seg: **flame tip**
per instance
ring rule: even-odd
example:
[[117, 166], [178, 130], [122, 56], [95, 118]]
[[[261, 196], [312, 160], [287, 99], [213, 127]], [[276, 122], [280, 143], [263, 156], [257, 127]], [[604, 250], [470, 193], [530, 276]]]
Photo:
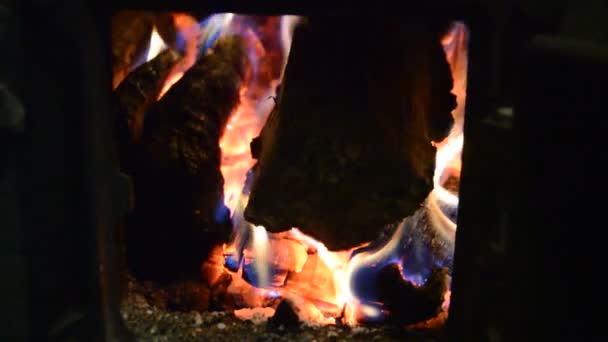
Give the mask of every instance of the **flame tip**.
[[[282, 233], [268, 233], [263, 225], [253, 225], [243, 219], [243, 212], [249, 198], [246, 189], [247, 174], [255, 163], [249, 152], [249, 144], [254, 137], [258, 136], [271, 107], [261, 105], [248, 97], [249, 91], [248, 85], [244, 85], [238, 90], [242, 100], [230, 117], [219, 143], [222, 154], [221, 172], [224, 177], [224, 201], [231, 214], [236, 236], [231, 244], [221, 246], [225, 256], [224, 267], [236, 270], [240, 282], [252, 284], [252, 296], [289, 299], [294, 301], [307, 321], [323, 324], [340, 322], [352, 326], [358, 325], [360, 318], [381, 319], [388, 314], [381, 303], [371, 301], [357, 293], [357, 275], [362, 269], [377, 272], [388, 264], [397, 264], [402, 277], [411, 281], [422, 279], [423, 272], [406, 274], [400, 248], [404, 243], [404, 233], [412, 224], [411, 216], [402, 220], [391, 235], [389, 240], [373, 246], [369, 242], [345, 251], [330, 251], [324, 244], [294, 227]], [[449, 135], [442, 141], [430, 143], [436, 150], [436, 167], [433, 179], [434, 188], [420, 209], [430, 213], [431, 226], [444, 231], [449, 237], [457, 226], [442, 211], [442, 206], [458, 207], [458, 196], [445, 189], [442, 178], [448, 170], [460, 171], [460, 165], [454, 161], [459, 160], [463, 142], [462, 119], [466, 89], [462, 87], [462, 78], [451, 59], [456, 58], [453, 49], [463, 48], [456, 32], [452, 31], [442, 41], [455, 79], [453, 92], [458, 96], [457, 107], [453, 112], [455, 123]], [[295, 279], [277, 280], [284, 273], [306, 276], [300, 283], [294, 283]], [[231, 13], [223, 13], [221, 25], [230, 25], [238, 17]], [[246, 39], [257, 39], [253, 30], [245, 28]], [[214, 28], [211, 23], [207, 23], [207, 39], [211, 39]], [[281, 19], [281, 34], [289, 21], [284, 15]], [[289, 46], [284, 45], [285, 51], [289, 52]], [[274, 94], [274, 88], [266, 93]], [[444, 301], [449, 303], [449, 294]], [[258, 97], [264, 102], [263, 94]]]

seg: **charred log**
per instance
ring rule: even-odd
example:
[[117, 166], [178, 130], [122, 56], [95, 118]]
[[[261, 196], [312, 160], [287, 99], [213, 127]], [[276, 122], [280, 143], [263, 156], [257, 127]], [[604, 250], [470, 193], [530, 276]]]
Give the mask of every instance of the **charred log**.
[[143, 128], [145, 112], [156, 99], [159, 92], [170, 69], [179, 58], [179, 54], [172, 50], [165, 50], [152, 60], [138, 67], [127, 76], [113, 92], [113, 108], [115, 120], [120, 165], [123, 170], [130, 174], [132, 158], [135, 152], [135, 147], [140, 141]]
[[173, 15], [169, 12], [158, 11], [158, 12], [127, 10], [115, 13], [112, 17], [112, 45], [113, 79], [113, 89], [115, 89], [130, 72], [136, 67], [145, 61], [153, 28], [155, 28], [165, 44], [171, 48], [176, 49], [176, 44], [177, 34]]
[[147, 11], [139, 11], [126, 10], [115, 13], [112, 17], [111, 33], [112, 37], [112, 54], [113, 76], [113, 88], [115, 89], [131, 70], [134, 66], [143, 61], [148, 47], [154, 21], [154, 13]]
[[444, 268], [437, 268], [432, 271], [431, 275], [424, 285], [419, 287], [404, 279], [397, 265], [393, 264], [384, 268], [380, 273], [376, 283], [378, 289], [379, 299], [385, 306], [389, 313], [388, 320], [393, 323], [401, 325], [413, 324], [431, 319], [441, 312], [445, 294], [448, 287], [448, 271]]
[[230, 232], [229, 214], [223, 203], [223, 179], [220, 170], [220, 158], [219, 139], [229, 115], [239, 101], [239, 89], [247, 71], [247, 60], [240, 37], [228, 36], [218, 40], [214, 48], [204, 56], [156, 103], [146, 113], [141, 144], [136, 155], [134, 173], [135, 205], [128, 229], [129, 260], [132, 271], [139, 277], [162, 279], [171, 279], [181, 275], [198, 275], [198, 269], [213, 245], [226, 239]]
[[297, 227], [325, 243], [331, 249], [344, 249], [374, 239], [383, 226], [412, 214], [419, 207], [432, 188], [435, 154], [430, 142], [443, 140], [452, 124], [451, 111], [455, 106], [450, 69], [436, 31], [418, 22], [373, 22], [354, 35], [352, 29], [358, 23], [332, 17], [328, 20], [314, 19], [296, 30], [277, 106], [253, 146], [258, 157], [258, 163], [245, 218], [255, 224], [263, 225], [270, 231], [275, 232]]

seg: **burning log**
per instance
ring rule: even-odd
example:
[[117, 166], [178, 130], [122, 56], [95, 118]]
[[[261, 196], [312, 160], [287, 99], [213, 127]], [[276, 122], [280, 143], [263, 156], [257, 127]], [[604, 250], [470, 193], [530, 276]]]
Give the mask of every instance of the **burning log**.
[[413, 284], [404, 278], [399, 268], [396, 264], [391, 264], [380, 271], [376, 284], [378, 291], [379, 300], [384, 304], [389, 313], [388, 321], [394, 323], [401, 325], [411, 324], [425, 321], [434, 317], [441, 312], [445, 296], [448, 286], [448, 272], [446, 268], [436, 268], [432, 271], [431, 275], [424, 285], [418, 287]]
[[258, 160], [245, 217], [249, 221], [275, 232], [295, 227], [323, 242], [329, 249], [345, 249], [374, 239], [383, 225], [398, 221], [418, 209], [433, 187], [435, 151], [431, 141], [441, 141], [447, 134], [452, 122], [451, 110], [455, 107], [451, 74], [437, 31], [420, 23], [392, 22], [386, 19], [366, 25], [365, 30], [352, 34], [358, 23], [333, 18], [314, 20], [296, 30], [282, 85], [277, 107], [268, 120], [254, 146]]
[[222, 38], [156, 103], [146, 113], [141, 143], [135, 156], [133, 177], [135, 194], [135, 205], [127, 232], [129, 262], [132, 270], [139, 277], [153, 277], [159, 279], [171, 279], [179, 276], [198, 275], [198, 269], [213, 245], [226, 239], [230, 233], [229, 213], [223, 204], [223, 179], [220, 170], [220, 156], [219, 139], [228, 117], [239, 100], [239, 90], [247, 72], [247, 60], [241, 39], [234, 36], [227, 36]]
[[172, 50], [165, 50], [152, 60], [138, 67], [123, 80], [113, 93], [113, 102], [120, 164], [122, 169], [130, 173], [131, 169], [130, 163], [135, 152], [135, 146], [140, 141], [143, 128], [144, 118], [144, 114], [149, 107], [155, 100], [164, 83], [166, 77], [171, 68], [179, 58], [179, 54]]
[[153, 29], [155, 29], [166, 45], [174, 49], [176, 48], [177, 32], [173, 13], [160, 11], [156, 12], [133, 10], [123, 10], [115, 13], [112, 17], [112, 48], [113, 70], [113, 89], [116, 89], [123, 79], [129, 75], [133, 68], [144, 62], [150, 45], [150, 39]]
[[154, 13], [146, 11], [122, 11], [115, 13], [112, 17], [112, 41], [113, 89], [115, 89], [131, 70], [132, 68], [145, 58], [145, 53], [148, 48], [150, 37], [154, 22]]

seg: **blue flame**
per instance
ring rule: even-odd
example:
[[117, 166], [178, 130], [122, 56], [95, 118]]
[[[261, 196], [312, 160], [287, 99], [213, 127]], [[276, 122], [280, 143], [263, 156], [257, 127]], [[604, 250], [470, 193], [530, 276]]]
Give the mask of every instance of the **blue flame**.
[[273, 298], [279, 298], [281, 297], [280, 293], [274, 290], [272, 290], [267, 293], [267, 295], [268, 297]]
[[[378, 303], [377, 282], [379, 273], [387, 266], [398, 264], [404, 279], [418, 286], [422, 286], [436, 267], [447, 267], [451, 275], [454, 247], [454, 236], [445, 233], [437, 217], [441, 216], [448, 223], [455, 226], [458, 209], [458, 202], [443, 201], [432, 193], [419, 210], [396, 225], [388, 226], [375, 241], [354, 251], [351, 256], [353, 266], [350, 276], [350, 294], [358, 300], [367, 321], [382, 320], [386, 314], [382, 309], [382, 303]], [[250, 184], [253, 177], [249, 174], [245, 183], [238, 206], [232, 216], [235, 239], [234, 244], [236, 252], [225, 257], [225, 266], [233, 272], [241, 268], [243, 278], [255, 287], [270, 289], [265, 295], [275, 298], [281, 295], [272, 288], [278, 286], [272, 281], [282, 271], [269, 262], [268, 253], [272, 247], [267, 244], [268, 237], [266, 233], [256, 240], [256, 228], [260, 228], [259, 234], [263, 228], [253, 226], [244, 219], [243, 212], [247, 202]], [[229, 20], [223, 15], [211, 16], [200, 24], [205, 29], [202, 35], [201, 53], [207, 51], [223, 33], [229, 32], [244, 35], [251, 34], [252, 25], [248, 19], [236, 20], [239, 16], [231, 16]], [[249, 45], [248, 54], [253, 66], [257, 65], [259, 55]], [[253, 257], [244, 258], [242, 253], [246, 248], [249, 252], [253, 251]], [[463, 29], [457, 23], [454, 29]]]
[[216, 223], [221, 223], [229, 221], [230, 216], [230, 212], [228, 208], [222, 203], [219, 203], [214, 211], [214, 219]]
[[224, 264], [227, 269], [233, 272], [237, 272], [240, 266], [240, 261], [235, 254], [229, 254], [224, 256], [225, 264]]
[[[412, 215], [401, 222], [398, 227], [390, 227], [394, 234], [388, 240], [397, 239], [396, 247], [382, 254], [379, 258], [375, 258], [373, 263], [361, 265], [353, 273], [351, 280], [352, 291], [360, 301], [378, 301], [375, 281], [368, 281], [377, 279], [380, 271], [385, 267], [392, 264], [399, 264], [404, 278], [418, 286], [424, 284], [430, 275], [432, 270], [437, 267], [447, 267], [451, 272], [454, 245], [452, 240], [447, 239], [436, 233], [428, 217], [428, 208], [424, 206]], [[385, 245], [387, 238], [386, 232], [374, 245]], [[362, 251], [358, 250], [353, 253], [353, 257], [360, 253], [374, 253], [369, 250]]]
[[230, 13], [221, 13], [212, 15], [203, 20], [199, 25], [200, 30], [199, 41], [199, 57], [205, 54], [207, 50], [211, 48], [221, 35], [230, 27], [234, 14]]

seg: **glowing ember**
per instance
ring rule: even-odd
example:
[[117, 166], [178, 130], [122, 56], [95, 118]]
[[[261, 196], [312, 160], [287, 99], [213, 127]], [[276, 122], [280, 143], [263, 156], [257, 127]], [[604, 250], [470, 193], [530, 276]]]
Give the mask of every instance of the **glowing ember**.
[[[372, 320], [382, 318], [385, 314], [382, 304], [366, 298], [361, 298], [354, 287], [358, 273], [364, 270], [373, 276], [384, 265], [399, 263], [404, 256], [403, 250], [407, 236], [406, 231], [413, 229], [421, 216], [428, 215], [431, 226], [453, 245], [456, 223], [444, 212], [446, 207], [454, 211], [458, 205], [458, 194], [443, 187], [449, 175], [460, 178], [460, 157], [464, 140], [462, 130], [466, 92], [466, 74], [467, 64], [466, 47], [467, 31], [463, 24], [457, 22], [451, 31], [442, 41], [454, 78], [453, 92], [457, 97], [457, 107], [453, 112], [455, 123], [448, 137], [444, 141], [433, 144], [437, 147], [436, 166], [434, 181], [435, 187], [419, 212], [401, 222], [388, 240], [372, 248], [368, 244], [340, 252], [329, 251], [324, 244], [304, 234], [296, 228], [280, 233], [270, 234], [261, 226], [253, 226], [244, 220], [243, 211], [248, 199], [245, 184], [247, 173], [255, 163], [250, 154], [250, 141], [258, 135], [274, 103], [266, 98], [274, 93], [274, 88], [281, 80], [274, 80], [262, 93], [267, 93], [256, 100], [246, 97], [247, 88], [241, 91], [241, 103], [229, 120], [220, 142], [222, 153], [221, 169], [224, 179], [225, 204], [231, 210], [235, 236], [232, 244], [223, 248], [226, 271], [232, 274], [233, 281], [227, 291], [243, 298], [244, 306], [251, 308], [263, 307], [268, 300], [279, 297], [290, 300], [297, 307], [300, 320], [322, 324], [334, 324], [338, 317], [342, 323], [354, 325], [361, 319]], [[281, 19], [281, 38], [284, 51], [288, 52], [294, 23], [298, 21], [297, 17], [286, 16]], [[423, 283], [427, 277], [412, 270], [402, 269], [402, 275], [414, 283]], [[238, 311], [238, 316], [251, 317], [255, 314], [264, 318], [273, 313], [270, 308], [256, 310]], [[444, 309], [449, 305], [449, 291], [445, 294]], [[251, 35], [253, 30], [246, 30], [247, 34]]]
[[271, 317], [275, 314], [275, 309], [268, 307], [261, 308], [247, 308], [239, 309], [234, 311], [235, 316], [243, 320], [248, 320], [252, 322], [257, 325], [267, 321]]

